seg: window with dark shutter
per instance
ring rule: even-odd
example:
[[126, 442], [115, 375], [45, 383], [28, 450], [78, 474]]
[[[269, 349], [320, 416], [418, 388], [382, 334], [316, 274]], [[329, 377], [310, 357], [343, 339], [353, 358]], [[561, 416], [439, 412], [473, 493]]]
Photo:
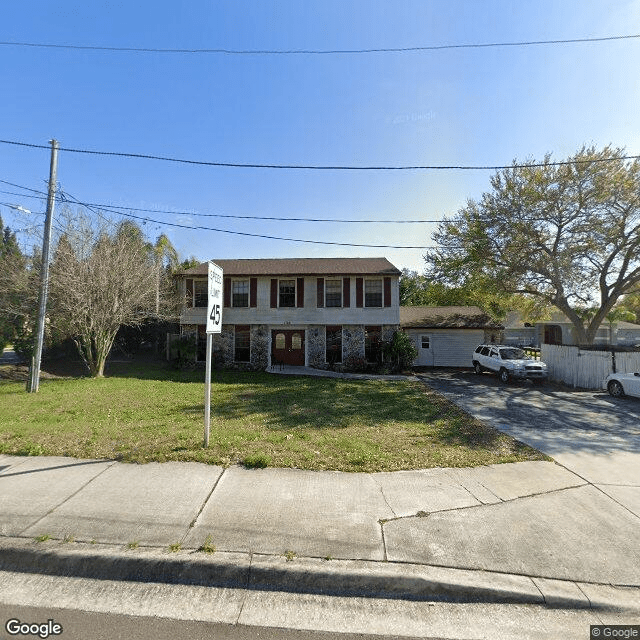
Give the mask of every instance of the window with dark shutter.
[[232, 301], [233, 307], [249, 307], [249, 280], [234, 280], [232, 284]]
[[255, 278], [250, 278], [250, 307], [254, 308], [257, 307], [257, 278], [253, 277]]
[[324, 307], [324, 278], [317, 278], [317, 307], [320, 308]]
[[297, 307], [300, 308], [304, 307], [304, 278], [297, 278]]
[[391, 277], [384, 277], [384, 307], [391, 307]]
[[350, 284], [351, 280], [348, 276], [343, 279], [343, 307], [347, 308], [350, 307]]
[[278, 306], [282, 308], [285, 307], [296, 307], [296, 281], [292, 279], [290, 280], [279, 280], [279, 302]]
[[337, 279], [326, 280], [326, 307], [342, 307], [342, 281]]
[[223, 306], [227, 308], [231, 306], [231, 282], [230, 278], [224, 278], [223, 289]]
[[278, 308], [278, 279], [271, 279], [270, 292], [270, 308]]
[[360, 308], [363, 307], [363, 278], [356, 278], [356, 307]]

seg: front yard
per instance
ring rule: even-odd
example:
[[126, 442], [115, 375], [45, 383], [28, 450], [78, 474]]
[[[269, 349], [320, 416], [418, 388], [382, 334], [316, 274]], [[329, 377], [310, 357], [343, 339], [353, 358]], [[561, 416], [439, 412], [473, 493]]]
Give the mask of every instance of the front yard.
[[23, 455], [56, 455], [141, 462], [174, 460], [226, 465], [238, 463], [321, 470], [362, 471], [390, 471], [436, 467], [458, 467], [546, 459], [542, 454], [475, 420], [421, 383], [280, 376], [263, 373], [213, 372], [210, 449], [203, 449], [204, 371], [176, 372], [160, 364], [113, 364], [104, 379], [60, 378], [43, 380], [38, 394], [26, 394], [24, 382], [7, 379], [16, 374], [16, 367], [0, 366], [0, 453]]

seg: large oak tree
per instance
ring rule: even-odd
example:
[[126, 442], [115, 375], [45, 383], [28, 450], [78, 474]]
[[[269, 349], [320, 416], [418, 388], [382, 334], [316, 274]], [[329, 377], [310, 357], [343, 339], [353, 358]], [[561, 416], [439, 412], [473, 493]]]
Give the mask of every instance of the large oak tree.
[[425, 255], [428, 276], [452, 287], [464, 286], [468, 282], [483, 282], [485, 286], [507, 293], [523, 294], [562, 311], [574, 325], [579, 344], [591, 344], [599, 327], [621, 296], [640, 290], [640, 161], [625, 159], [624, 149], [583, 147], [577, 154], [562, 163], [554, 163], [548, 154], [541, 163], [531, 162], [499, 171], [491, 177], [491, 189], [477, 201], [471, 200], [453, 217], [444, 219], [433, 236], [438, 247]]

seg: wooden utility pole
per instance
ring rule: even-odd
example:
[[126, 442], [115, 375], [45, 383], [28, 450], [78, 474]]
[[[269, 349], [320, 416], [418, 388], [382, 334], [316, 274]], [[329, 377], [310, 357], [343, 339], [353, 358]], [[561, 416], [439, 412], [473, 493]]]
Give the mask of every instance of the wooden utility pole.
[[44, 338], [49, 274], [49, 260], [52, 223], [55, 199], [57, 168], [58, 143], [55, 139], [50, 141], [52, 147], [51, 152], [50, 172], [47, 207], [42, 255], [41, 278], [38, 312], [38, 318], [36, 340], [28, 384], [27, 391], [34, 393], [38, 391], [39, 387], [40, 370]]

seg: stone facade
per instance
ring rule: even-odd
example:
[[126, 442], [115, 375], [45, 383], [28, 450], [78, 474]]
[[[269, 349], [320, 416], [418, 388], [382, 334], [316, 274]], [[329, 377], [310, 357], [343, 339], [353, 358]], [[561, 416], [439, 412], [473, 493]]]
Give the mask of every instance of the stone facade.
[[324, 326], [311, 325], [306, 329], [307, 351], [307, 357], [308, 365], [315, 368], [326, 368], [326, 330]]
[[252, 367], [256, 369], [263, 370], [267, 368], [269, 364], [269, 328], [265, 325], [251, 325], [251, 338], [250, 359]]
[[342, 338], [343, 354], [343, 367], [348, 368], [353, 364], [361, 361], [364, 362], [365, 356], [365, 333], [363, 325], [351, 325], [347, 326], [343, 326]]

